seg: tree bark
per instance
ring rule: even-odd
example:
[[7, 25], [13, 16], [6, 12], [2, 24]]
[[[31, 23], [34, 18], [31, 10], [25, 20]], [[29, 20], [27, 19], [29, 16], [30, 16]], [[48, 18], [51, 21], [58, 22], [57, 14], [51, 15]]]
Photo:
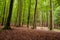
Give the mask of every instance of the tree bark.
[[6, 6], [6, 0], [4, 2], [3, 14], [2, 21], [1, 25], [3, 26], [4, 24], [4, 18]]
[[29, 2], [28, 12], [28, 16], [27, 25], [28, 29], [29, 27], [30, 15], [31, 4], [31, 0]]
[[3, 29], [11, 29], [10, 24], [12, 14], [13, 4], [14, 0], [11, 0], [10, 3], [9, 12], [8, 16], [7, 21]]
[[22, 24], [22, 18], [21, 20], [22, 16], [22, 0], [18, 0], [18, 20], [17, 18], [18, 23], [17, 27], [21, 26], [20, 27], [23, 25]]
[[52, 7], [52, 0], [50, 0], [50, 23], [49, 27], [50, 25], [50, 30], [54, 29], [53, 28], [53, 24], [52, 15], [53, 12]]
[[34, 16], [34, 20], [33, 24], [34, 22], [32, 30], [33, 29], [37, 28], [36, 27], [37, 18], [36, 20], [37, 14], [37, 12], [36, 14], [37, 10], [37, 0], [36, 1], [35, 5]]

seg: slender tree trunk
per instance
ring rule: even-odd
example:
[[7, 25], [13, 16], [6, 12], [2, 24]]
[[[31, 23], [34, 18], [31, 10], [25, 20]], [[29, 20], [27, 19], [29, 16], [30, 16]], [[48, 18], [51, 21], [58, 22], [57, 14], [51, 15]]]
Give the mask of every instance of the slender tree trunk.
[[15, 26], [18, 27], [18, 10], [17, 10], [16, 21], [15, 22]]
[[3, 26], [4, 24], [4, 20], [5, 10], [6, 4], [6, 0], [4, 2], [3, 14], [2, 21], [1, 25]]
[[24, 25], [24, 21], [25, 13], [26, 12], [25, 9], [26, 9], [25, 0], [23, 2], [24, 7], [23, 5], [23, 7], [24, 11], [23, 9], [23, 18], [22, 25]]
[[37, 0], [36, 1], [35, 7], [34, 16], [34, 21], [33, 28], [32, 29], [36, 28], [36, 26], [37, 18], [36, 20], [37, 14]]
[[42, 28], [43, 26], [43, 15], [44, 15], [42, 11]]
[[18, 28], [20, 26], [21, 28], [22, 24], [22, 0], [18, 0], [18, 20], [17, 18], [18, 22], [18, 26], [17, 24]]
[[48, 12], [46, 12], [47, 19], [46, 23], [47, 22], [46, 24], [48, 28]]
[[52, 12], [53, 14], [52, 5], [52, 0], [50, 0], [50, 23], [49, 27], [50, 25], [50, 30], [54, 29], [53, 28], [53, 24], [52, 21], [53, 23], [52, 18]]
[[[10, 0], [6, 0], [6, 5], [5, 10], [4, 21], [4, 26], [6, 24], [9, 11], [10, 4]], [[7, 5], [7, 3], [8, 3], [8, 4]]]
[[10, 3], [9, 13], [8, 16], [7, 21], [3, 29], [11, 29], [10, 24], [12, 14], [13, 4], [14, 0], [11, 0]]
[[29, 2], [28, 13], [28, 17], [27, 26], [29, 29], [29, 27], [30, 15], [31, 4], [31, 0]]
[[25, 9], [24, 7], [23, 16], [22, 27], [24, 24], [24, 19]]

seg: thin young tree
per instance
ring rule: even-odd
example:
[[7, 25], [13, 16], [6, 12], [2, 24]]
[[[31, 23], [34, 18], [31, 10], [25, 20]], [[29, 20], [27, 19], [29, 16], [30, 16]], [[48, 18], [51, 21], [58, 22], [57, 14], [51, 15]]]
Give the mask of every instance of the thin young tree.
[[53, 14], [52, 16], [53, 12], [52, 5], [52, 0], [50, 0], [50, 23], [49, 27], [50, 25], [50, 30], [54, 29], [53, 28], [53, 22], [52, 18]]
[[31, 0], [29, 1], [28, 12], [28, 16], [27, 25], [28, 29], [29, 27], [30, 15], [31, 4]]
[[11, 29], [10, 24], [12, 14], [13, 4], [14, 0], [11, 0], [10, 3], [9, 12], [8, 16], [7, 21], [3, 29]]
[[37, 18], [36, 20], [37, 16], [37, 0], [36, 0], [35, 5], [34, 16], [33, 28], [31, 29], [35, 29], [36, 28]]
[[4, 2], [3, 13], [2, 22], [1, 24], [3, 27], [4, 23], [4, 18], [6, 6], [6, 0], [4, 0]]
[[25, 23], [24, 24], [25, 19], [24, 21], [25, 14], [26, 10], [25, 12], [26, 8], [25, 1], [27, 0], [24, 0], [23, 3], [23, 13], [22, 17], [23, 15], [22, 22], [22, 27]]
[[6, 0], [5, 10], [4, 19], [4, 26], [6, 23], [9, 11], [10, 4], [10, 0]]
[[17, 23], [18, 21], [17, 27], [21, 26], [20, 27], [23, 25], [22, 24], [22, 18], [21, 20], [22, 16], [22, 0], [18, 0], [18, 14]]

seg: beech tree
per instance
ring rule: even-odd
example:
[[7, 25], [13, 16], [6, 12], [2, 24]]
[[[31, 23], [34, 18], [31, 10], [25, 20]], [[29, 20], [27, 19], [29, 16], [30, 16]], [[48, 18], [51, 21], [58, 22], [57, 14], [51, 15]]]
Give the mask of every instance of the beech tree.
[[9, 11], [7, 21], [3, 29], [11, 29], [10, 24], [12, 14], [13, 4], [14, 0], [11, 0], [10, 3]]
[[4, 24], [4, 18], [6, 6], [6, 0], [4, 2], [3, 13], [2, 17], [2, 21], [1, 25], [3, 26]]
[[27, 26], [29, 29], [29, 25], [30, 15], [31, 4], [31, 0], [29, 1], [28, 12], [28, 17]]
[[18, 14], [17, 22], [17, 26], [20, 26], [21, 28], [22, 24], [22, 0], [18, 0], [18, 7], [17, 16]]
[[50, 25], [50, 30], [54, 29], [53, 28], [53, 19], [52, 21], [53, 14], [52, 16], [53, 12], [52, 5], [52, 0], [50, 0], [50, 23], [49, 27]]
[[33, 23], [33, 29], [36, 28], [37, 18], [36, 20], [37, 14], [37, 0], [35, 0], [35, 5], [34, 16], [34, 23], [33, 21], [34, 25]]

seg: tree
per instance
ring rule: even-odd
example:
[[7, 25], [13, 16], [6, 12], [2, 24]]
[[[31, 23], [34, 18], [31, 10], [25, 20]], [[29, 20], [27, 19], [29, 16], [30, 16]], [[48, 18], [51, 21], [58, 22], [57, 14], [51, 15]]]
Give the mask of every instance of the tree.
[[37, 0], [36, 1], [35, 5], [34, 16], [34, 23], [33, 21], [34, 25], [33, 23], [33, 29], [36, 28], [36, 24], [37, 18], [36, 20], [37, 14]]
[[53, 28], [53, 22], [52, 18], [53, 14], [52, 16], [53, 11], [52, 6], [52, 0], [50, 0], [50, 23], [49, 27], [50, 25], [50, 30], [54, 29]]
[[11, 29], [10, 24], [10, 22], [12, 14], [13, 4], [14, 0], [11, 0], [10, 3], [9, 12], [8, 16], [7, 21], [3, 29]]
[[31, 4], [31, 0], [29, 2], [28, 13], [28, 17], [27, 26], [29, 29], [29, 25], [30, 15]]
[[24, 25], [24, 21], [25, 9], [26, 5], [25, 7], [25, 0], [23, 2], [23, 11], [22, 18], [23, 16], [22, 21], [22, 27]]
[[4, 22], [4, 18], [5, 12], [6, 7], [5, 9], [6, 5], [6, 0], [4, 2], [3, 14], [2, 21], [1, 25], [3, 26]]
[[9, 11], [10, 4], [10, 0], [6, 0], [5, 10], [4, 19], [4, 24], [6, 24], [7, 19]]
[[17, 11], [18, 15], [17, 22], [19, 23], [16, 25], [21, 27], [22, 25], [22, 18], [21, 20], [22, 16], [22, 0], [18, 0], [18, 13]]

